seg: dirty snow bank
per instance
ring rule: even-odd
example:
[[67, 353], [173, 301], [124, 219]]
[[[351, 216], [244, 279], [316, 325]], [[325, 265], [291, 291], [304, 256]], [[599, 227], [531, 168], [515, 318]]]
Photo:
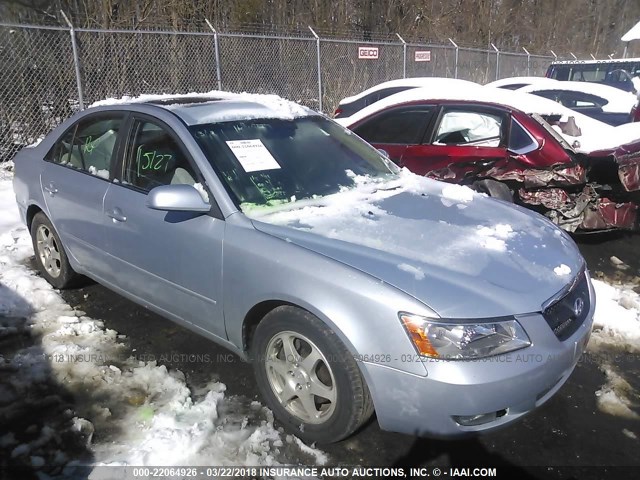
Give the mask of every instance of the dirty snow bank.
[[640, 352], [640, 295], [633, 291], [630, 286], [614, 286], [599, 280], [592, 280], [596, 295], [596, 310], [594, 318], [594, 334], [591, 341], [594, 347], [600, 345], [615, 345], [631, 352]]
[[[123, 336], [66, 304], [55, 290], [27, 266], [33, 253], [29, 236], [24, 226], [16, 227], [18, 220], [10, 182], [0, 180], [0, 338], [17, 347], [0, 355], [0, 417], [5, 425], [14, 425], [14, 430], [4, 430], [0, 435], [0, 447], [13, 464], [46, 468], [48, 472], [70, 474], [78, 451], [85, 449], [93, 463], [119, 465], [269, 465], [324, 462], [327, 457], [320, 451], [299, 444], [296, 438], [275, 429], [271, 412], [256, 401], [225, 397], [225, 384], [213, 382], [197, 393], [190, 391], [181, 372], [167, 370], [166, 366], [135, 360], [123, 342]], [[34, 408], [20, 414], [28, 417], [27, 430], [16, 419], [24, 402]], [[48, 417], [43, 412], [53, 404], [61, 412]], [[75, 398], [72, 404], [61, 398], [70, 394]], [[76, 440], [71, 449], [69, 438]]]

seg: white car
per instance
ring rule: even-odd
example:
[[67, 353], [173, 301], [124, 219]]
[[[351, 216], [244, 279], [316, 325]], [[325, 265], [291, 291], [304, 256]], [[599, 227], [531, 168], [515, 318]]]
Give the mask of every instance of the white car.
[[382, 83], [368, 89], [356, 95], [344, 98], [340, 102], [334, 114], [334, 118], [346, 118], [374, 103], [391, 95], [411, 89], [423, 87], [440, 89], [444, 86], [466, 89], [470, 87], [480, 87], [479, 84], [469, 81], [457, 79], [434, 77], [418, 77], [403, 79], [393, 80]]
[[544, 84], [548, 83], [552, 84], [557, 83], [557, 81], [546, 77], [524, 76], [517, 77], [512, 77], [500, 79], [486, 84], [486, 86], [511, 90], [515, 90], [524, 87], [534, 84]]
[[607, 85], [586, 82], [568, 81], [558, 81], [547, 79], [542, 80], [517, 89], [519, 92], [529, 93], [556, 101], [566, 107], [613, 126], [631, 122], [630, 113], [638, 101], [635, 95]]

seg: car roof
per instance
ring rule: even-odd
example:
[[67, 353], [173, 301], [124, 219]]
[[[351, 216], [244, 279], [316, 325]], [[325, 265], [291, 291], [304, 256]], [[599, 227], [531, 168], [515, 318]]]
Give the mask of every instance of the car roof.
[[502, 87], [511, 85], [522, 84], [528, 84], [526, 85], [537, 83], [553, 84], [559, 81], [545, 77], [527, 76], [520, 76], [518, 77], [512, 77], [504, 78], [487, 83], [485, 86], [498, 87]]
[[123, 97], [119, 99], [111, 98], [96, 102], [90, 107], [115, 106], [149, 105], [171, 111], [189, 126], [209, 123], [263, 118], [288, 119], [317, 115], [313, 110], [275, 95], [224, 92], [219, 90], [205, 93], [149, 95], [142, 95], [138, 97]]
[[575, 115], [572, 111], [554, 101], [532, 95], [494, 87], [486, 86], [470, 89], [460, 89], [453, 85], [449, 85], [438, 88], [416, 88], [392, 95], [370, 105], [344, 119], [334, 119], [345, 126], [350, 126], [373, 114], [391, 107], [407, 104], [432, 101], [436, 102], [445, 101], [453, 101], [462, 103], [487, 104], [496, 105], [522, 111], [526, 113], [537, 113], [543, 115]]
[[460, 86], [467, 86], [472, 85], [477, 86], [478, 84], [467, 80], [436, 77], [416, 77], [412, 78], [391, 80], [374, 86], [355, 95], [343, 98], [340, 102], [340, 105], [347, 104], [362, 98], [372, 93], [389, 88], [405, 87], [409, 88], [430, 87], [435, 87], [441, 84], [456, 84]]
[[601, 97], [609, 102], [619, 105], [623, 110], [630, 109], [637, 101], [636, 95], [611, 86], [598, 83], [581, 81], [557, 81], [556, 83], [542, 82], [532, 84], [521, 88], [516, 91], [528, 93], [532, 92], [552, 90], [578, 92]]

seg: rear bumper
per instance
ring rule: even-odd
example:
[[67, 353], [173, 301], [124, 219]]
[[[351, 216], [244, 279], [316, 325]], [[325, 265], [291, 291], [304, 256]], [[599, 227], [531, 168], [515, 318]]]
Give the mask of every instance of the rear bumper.
[[[428, 373], [426, 377], [416, 376], [377, 364], [362, 364], [373, 398], [379, 424], [382, 429], [421, 436], [441, 438], [452, 438], [487, 432], [504, 426], [531, 412], [551, 398], [569, 378], [588, 342], [592, 326], [595, 302], [592, 301], [591, 309], [586, 319], [573, 335], [565, 341], [558, 340], [542, 316], [537, 314], [518, 317], [532, 341], [532, 346], [515, 352], [472, 362], [464, 361], [437, 361], [424, 363]], [[487, 414], [472, 425], [460, 423], [466, 418]]]

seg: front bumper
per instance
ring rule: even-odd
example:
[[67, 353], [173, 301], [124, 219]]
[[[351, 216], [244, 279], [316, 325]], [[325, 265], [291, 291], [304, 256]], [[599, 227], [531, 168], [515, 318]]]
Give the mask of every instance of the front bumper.
[[[558, 339], [540, 313], [517, 317], [533, 341], [531, 346], [511, 353], [473, 361], [424, 361], [428, 376], [423, 377], [406, 373], [380, 364], [365, 363], [361, 364], [373, 398], [379, 424], [382, 429], [421, 436], [449, 438], [490, 431], [508, 424], [531, 412], [552, 397], [569, 378], [586, 346], [590, 336], [595, 306], [593, 291], [589, 281], [591, 303], [589, 312], [584, 321], [570, 337], [563, 341]], [[465, 425], [461, 417], [472, 417], [486, 415], [472, 425]]]

